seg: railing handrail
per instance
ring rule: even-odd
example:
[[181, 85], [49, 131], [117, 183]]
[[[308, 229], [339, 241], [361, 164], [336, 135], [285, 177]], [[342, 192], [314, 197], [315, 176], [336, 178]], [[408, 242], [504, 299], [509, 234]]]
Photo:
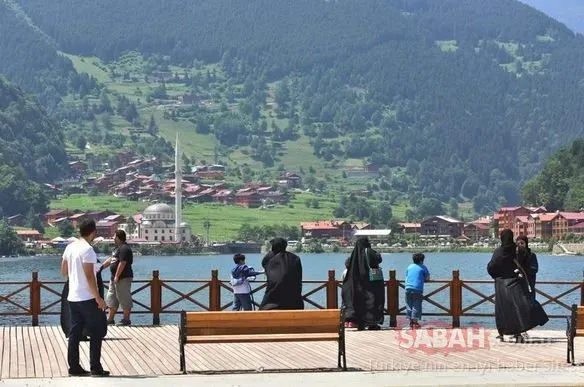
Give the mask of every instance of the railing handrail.
[[[137, 314], [152, 314], [153, 325], [160, 325], [160, 314], [175, 314], [181, 312], [169, 308], [182, 301], [188, 301], [204, 310], [219, 311], [228, 308], [232, 302], [222, 303], [221, 288], [231, 290], [228, 280], [220, 279], [217, 269], [211, 271], [210, 279], [160, 279], [159, 271], [153, 270], [151, 279], [137, 279], [132, 282], [141, 286], [132, 289], [132, 296], [150, 288], [150, 303], [138, 300], [133, 301], [146, 310], [132, 311]], [[475, 311], [476, 307], [486, 303], [494, 303], [494, 294], [488, 295], [470, 286], [477, 284], [494, 284], [493, 280], [461, 279], [459, 270], [453, 270], [451, 279], [434, 279], [427, 282], [431, 284], [441, 284], [438, 288], [428, 290], [423, 299], [443, 312], [424, 313], [429, 316], [452, 316], [452, 327], [459, 327], [461, 317], [483, 317], [494, 316], [494, 313], [480, 313]], [[61, 292], [50, 288], [46, 285], [63, 285], [66, 280], [39, 280], [38, 272], [34, 271], [30, 281], [12, 281], [0, 282], [0, 286], [15, 286], [20, 288], [5, 295], [0, 294], [0, 303], [7, 302], [20, 310], [18, 311], [0, 312], [0, 316], [31, 316], [32, 325], [38, 325], [40, 315], [56, 315], [60, 313], [48, 310], [60, 301], [54, 301], [43, 307], [41, 303], [41, 289], [57, 295]], [[303, 294], [304, 301], [318, 308], [338, 308], [339, 292], [342, 281], [335, 276], [335, 270], [329, 270], [327, 280], [304, 280], [302, 284], [311, 284], [320, 285]], [[403, 314], [404, 306], [400, 306], [399, 289], [405, 287], [405, 280], [397, 278], [396, 270], [389, 270], [389, 275], [384, 284], [386, 288], [386, 312], [389, 316], [390, 326], [397, 327], [397, 316]], [[536, 292], [546, 299], [541, 302], [543, 306], [554, 303], [567, 310], [570, 306], [560, 300], [580, 289], [580, 305], [584, 306], [584, 278], [580, 281], [538, 281], [537, 285], [571, 285], [571, 288], [555, 296], [550, 295], [536, 286]], [[479, 297], [479, 301], [463, 307], [463, 291], [469, 292]], [[10, 299], [16, 295], [24, 292], [29, 289], [29, 304], [25, 305]], [[445, 291], [449, 291], [449, 305], [442, 305], [432, 297]], [[319, 291], [324, 291], [326, 295], [325, 299], [326, 307], [308, 298]], [[174, 288], [171, 284], [194, 284], [201, 285], [186, 293]], [[177, 298], [163, 305], [162, 295], [163, 289]], [[193, 296], [204, 290], [208, 290], [208, 300], [207, 304]], [[262, 284], [252, 289], [252, 294], [265, 287], [265, 281], [255, 279], [251, 284]], [[549, 318], [559, 318], [565, 316], [550, 314]]]

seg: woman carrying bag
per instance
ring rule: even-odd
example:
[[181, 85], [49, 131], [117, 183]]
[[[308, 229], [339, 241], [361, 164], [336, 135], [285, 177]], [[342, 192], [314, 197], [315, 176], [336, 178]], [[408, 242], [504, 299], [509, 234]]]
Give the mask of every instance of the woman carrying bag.
[[532, 294], [533, 290], [528, 281], [527, 273], [517, 253], [517, 247], [514, 242], [512, 230], [506, 229], [501, 232], [501, 246], [494, 251], [492, 258], [487, 267], [488, 272], [495, 281], [495, 319], [500, 341], [504, 341], [504, 335], [512, 335], [517, 342], [524, 340], [521, 334], [539, 325], [544, 325], [549, 319], [542, 307], [535, 299]]
[[346, 275], [342, 285], [343, 315], [346, 327], [356, 327], [360, 330], [378, 330], [384, 319], [385, 289], [382, 272], [379, 265], [382, 261], [381, 255], [372, 248], [368, 238], [360, 237], [357, 241], [348, 262]]

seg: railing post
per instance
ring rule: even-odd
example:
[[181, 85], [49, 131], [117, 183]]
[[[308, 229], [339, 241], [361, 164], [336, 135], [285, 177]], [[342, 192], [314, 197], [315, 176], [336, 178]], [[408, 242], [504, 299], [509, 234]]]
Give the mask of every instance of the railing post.
[[38, 272], [34, 271], [32, 273], [32, 279], [30, 287], [30, 310], [32, 318], [32, 326], [39, 326], [39, 316], [41, 308], [40, 290], [41, 290], [39, 281], [38, 280]]
[[460, 319], [462, 312], [462, 284], [459, 277], [459, 270], [453, 270], [452, 275], [452, 279], [450, 287], [450, 309], [452, 317], [452, 328], [460, 328]]
[[221, 311], [221, 286], [220, 282], [218, 278], [218, 271], [219, 270], [215, 269], [211, 271], [211, 279], [209, 283], [209, 311]]
[[581, 289], [580, 306], [584, 306], [584, 270], [583, 273], [583, 278], [581, 284]]
[[335, 276], [335, 270], [328, 270], [328, 278], [326, 286], [327, 305], [327, 309], [338, 309], [338, 299], [337, 282]]
[[389, 327], [397, 327], [397, 318], [399, 311], [399, 285], [398, 281], [396, 277], [396, 270], [389, 270], [389, 279], [387, 283], [387, 307], [389, 318]]
[[160, 314], [162, 310], [162, 289], [161, 282], [159, 278], [159, 271], [155, 269], [152, 273], [152, 277], [150, 285], [151, 297], [151, 309], [152, 313], [153, 325], [160, 325]]

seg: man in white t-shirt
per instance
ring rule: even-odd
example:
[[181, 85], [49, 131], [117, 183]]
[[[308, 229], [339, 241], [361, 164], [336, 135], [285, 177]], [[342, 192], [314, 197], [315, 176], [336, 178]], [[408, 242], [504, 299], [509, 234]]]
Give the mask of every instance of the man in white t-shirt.
[[[70, 307], [71, 325], [68, 341], [68, 360], [70, 376], [109, 376], [109, 371], [105, 371], [100, 363], [102, 342], [107, 332], [105, 312], [106, 305], [99, 293], [95, 273], [95, 267], [97, 263], [97, 257], [91, 243], [96, 237], [96, 223], [92, 219], [81, 222], [79, 228], [81, 238], [67, 246], [64, 252], [61, 268], [61, 273], [69, 279], [69, 291], [67, 299]], [[85, 327], [87, 328], [90, 338], [90, 373], [81, 367], [79, 357], [79, 344]]]

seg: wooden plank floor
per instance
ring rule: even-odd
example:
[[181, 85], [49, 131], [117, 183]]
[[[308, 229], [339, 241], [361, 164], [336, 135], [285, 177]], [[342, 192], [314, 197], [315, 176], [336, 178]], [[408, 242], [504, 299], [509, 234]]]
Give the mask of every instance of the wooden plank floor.
[[[566, 364], [566, 339], [563, 331], [533, 330], [527, 343], [517, 344], [495, 340], [495, 332], [488, 330], [484, 348], [462, 351], [430, 353], [423, 343], [416, 349], [402, 347], [404, 342], [403, 331], [390, 330], [358, 332], [347, 330], [347, 360], [349, 369], [368, 371], [520, 368], [525, 369], [556, 369], [570, 366]], [[216, 344], [190, 345], [186, 346], [186, 364], [189, 372], [230, 371], [253, 371], [319, 369], [336, 369], [337, 344], [333, 342], [301, 343]], [[170, 325], [157, 327], [146, 326], [124, 327], [109, 327], [102, 351], [102, 363], [112, 374], [128, 376], [164, 375], [179, 374], [178, 327]], [[58, 326], [2, 326], [0, 330], [0, 379], [15, 378], [67, 377], [67, 341]], [[584, 338], [576, 338], [576, 362], [584, 362]], [[81, 363], [88, 369], [88, 342], [81, 342]], [[456, 330], [449, 330], [449, 335], [457, 335]]]

